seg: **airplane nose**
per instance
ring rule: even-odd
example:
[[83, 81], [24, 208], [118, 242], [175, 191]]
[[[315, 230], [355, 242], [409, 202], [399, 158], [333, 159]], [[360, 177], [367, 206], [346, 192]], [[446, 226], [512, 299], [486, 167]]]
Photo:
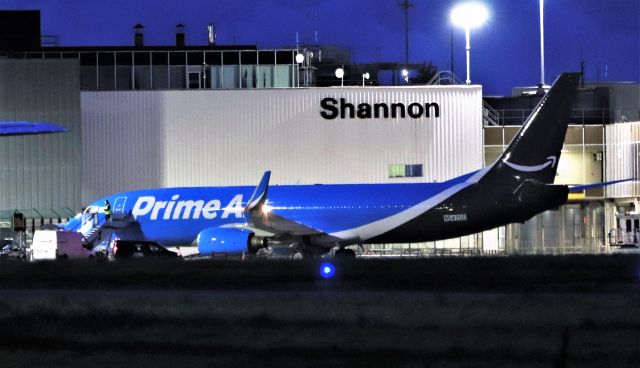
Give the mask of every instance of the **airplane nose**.
[[77, 230], [77, 228], [79, 228], [81, 224], [81, 220], [78, 218], [72, 218], [64, 225], [64, 229], [67, 231], [70, 231]]

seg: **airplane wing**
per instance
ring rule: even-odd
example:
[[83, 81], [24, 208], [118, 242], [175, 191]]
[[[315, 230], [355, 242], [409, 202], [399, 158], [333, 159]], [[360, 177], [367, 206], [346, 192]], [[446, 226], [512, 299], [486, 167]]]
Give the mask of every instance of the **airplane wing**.
[[244, 210], [244, 215], [248, 222], [250, 227], [278, 235], [283, 236], [313, 236], [321, 243], [328, 243], [333, 244], [342, 240], [332, 236], [322, 231], [272, 213], [267, 200], [267, 195], [271, 171], [266, 171]]
[[568, 185], [570, 193], [574, 193], [583, 191], [584, 190], [593, 188], [602, 187], [624, 182], [633, 181], [637, 180], [637, 178], [630, 178], [626, 179], [616, 180], [612, 181], [595, 183], [582, 185]]
[[264, 213], [260, 214], [252, 214], [250, 221], [251, 226], [261, 230], [277, 234], [283, 234], [297, 236], [326, 235], [327, 234], [321, 231], [271, 213]]
[[16, 121], [2, 121], [0, 124], [0, 136], [23, 135], [46, 134], [54, 133], [69, 132], [69, 129], [63, 127], [55, 124], [44, 122]]

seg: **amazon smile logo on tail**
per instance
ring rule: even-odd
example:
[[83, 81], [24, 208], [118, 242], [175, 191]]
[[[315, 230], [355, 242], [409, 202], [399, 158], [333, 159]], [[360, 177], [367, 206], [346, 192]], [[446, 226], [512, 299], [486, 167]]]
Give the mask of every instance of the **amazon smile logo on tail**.
[[535, 172], [540, 171], [544, 169], [549, 166], [552, 168], [555, 166], [557, 160], [556, 156], [548, 156], [546, 161], [542, 164], [533, 166], [528, 166], [515, 164], [507, 161], [507, 159], [504, 159], [503, 162], [510, 167], [516, 170], [524, 172]]

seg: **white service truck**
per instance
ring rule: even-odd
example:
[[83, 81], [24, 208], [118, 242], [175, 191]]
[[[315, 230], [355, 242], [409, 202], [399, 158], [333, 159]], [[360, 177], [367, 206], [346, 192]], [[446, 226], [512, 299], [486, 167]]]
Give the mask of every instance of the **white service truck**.
[[27, 249], [26, 256], [28, 261], [55, 260], [59, 258], [65, 259], [78, 258], [87, 258], [91, 256], [91, 252], [82, 246], [82, 234], [76, 232], [72, 232], [51, 230], [39, 230], [34, 233], [32, 244]]

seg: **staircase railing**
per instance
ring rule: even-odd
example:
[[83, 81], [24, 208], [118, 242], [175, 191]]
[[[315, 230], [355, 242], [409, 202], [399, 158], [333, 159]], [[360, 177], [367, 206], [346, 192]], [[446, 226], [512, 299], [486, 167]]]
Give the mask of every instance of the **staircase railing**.
[[427, 84], [430, 85], [454, 85], [463, 84], [462, 80], [459, 79], [453, 72], [449, 71], [440, 71], [435, 74]]
[[[432, 85], [455, 85], [464, 84], [453, 72], [449, 71], [438, 71], [427, 84]], [[483, 100], [483, 124], [484, 126], [488, 125], [492, 126], [497, 125], [501, 125], [501, 114]]]
[[[87, 232], [83, 234], [85, 244], [88, 245], [88, 244], [92, 244], [99, 235], [102, 227], [106, 222], [106, 220], [103, 216], [102, 222], [97, 212], [95, 215], [96, 217], [96, 221], [93, 225]], [[92, 219], [90, 219], [90, 221], [95, 221]]]
[[483, 126], [494, 126], [501, 125], [501, 114], [485, 101], [483, 99]]

